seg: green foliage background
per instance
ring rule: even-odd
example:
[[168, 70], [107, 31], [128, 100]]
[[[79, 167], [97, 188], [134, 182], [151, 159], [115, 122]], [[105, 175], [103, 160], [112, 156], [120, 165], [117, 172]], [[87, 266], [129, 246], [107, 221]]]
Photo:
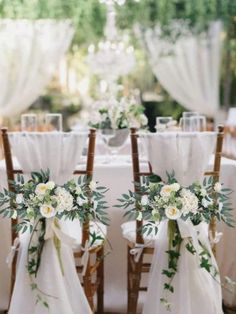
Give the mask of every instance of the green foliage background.
[[[140, 47], [138, 42], [134, 35], [133, 29], [135, 24], [139, 24], [145, 27], [151, 27], [158, 23], [160, 23], [166, 36], [170, 35], [169, 25], [175, 19], [185, 19], [194, 32], [200, 32], [206, 28], [211, 21], [218, 19], [223, 20], [225, 31], [225, 36], [222, 65], [221, 94], [221, 102], [227, 108], [233, 104], [236, 104], [236, 93], [234, 92], [236, 84], [236, 0], [139, 0], [139, 2], [132, 0], [127, 0], [125, 6], [117, 6], [117, 23], [120, 28], [127, 30], [130, 35], [136, 49], [137, 65], [136, 70], [128, 77], [124, 79], [127, 85], [132, 88], [137, 86], [141, 91], [152, 90], [156, 88], [156, 81], [148, 64], [145, 54]], [[106, 19], [106, 7], [97, 0], [0, 0], [0, 18], [11, 18], [44, 19], [48, 18], [59, 19], [72, 19], [75, 27], [76, 31], [72, 47], [76, 45], [85, 56], [87, 50], [87, 46], [91, 43], [96, 43], [103, 35], [103, 30]], [[152, 103], [146, 108], [154, 122], [155, 115], [167, 115], [171, 113], [177, 118], [184, 109], [178, 105], [163, 91], [164, 101], [158, 103]]]

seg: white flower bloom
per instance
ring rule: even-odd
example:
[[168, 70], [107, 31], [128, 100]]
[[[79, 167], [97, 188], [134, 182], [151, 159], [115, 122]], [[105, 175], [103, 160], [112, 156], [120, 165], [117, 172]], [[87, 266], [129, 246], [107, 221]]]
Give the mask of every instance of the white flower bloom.
[[178, 183], [174, 183], [169, 186], [171, 187], [173, 191], [177, 192], [180, 188], [180, 184]]
[[149, 202], [148, 195], [143, 195], [141, 199], [141, 205], [145, 206], [148, 205]]
[[83, 198], [79, 196], [78, 198], [77, 196], [77, 202], [79, 206], [82, 206], [88, 202], [88, 201], [87, 197], [83, 196]]
[[92, 191], [96, 190], [97, 186], [97, 183], [95, 181], [91, 181], [89, 184], [89, 187]]
[[92, 113], [91, 118], [90, 116], [90, 121], [92, 125], [95, 125], [100, 123], [101, 121], [101, 116], [98, 111], [95, 111], [95, 109]]
[[16, 219], [17, 217], [17, 212], [18, 211], [14, 210], [13, 215], [11, 217], [12, 219]]
[[48, 218], [54, 217], [56, 214], [56, 209], [49, 204], [45, 204], [40, 207], [40, 212], [43, 217]]
[[165, 214], [168, 219], [175, 220], [179, 218], [180, 218], [181, 214], [181, 211], [175, 206], [170, 206], [172, 205], [168, 206], [165, 210]]
[[82, 195], [82, 190], [80, 186], [76, 186], [76, 194], [80, 195], [81, 193]]
[[148, 120], [145, 114], [141, 114], [139, 118], [140, 120], [141, 126], [146, 126], [148, 122]]
[[201, 204], [202, 202], [202, 206], [206, 208], [211, 205], [213, 205], [213, 200], [212, 199], [208, 200], [205, 198], [203, 198]]
[[183, 214], [187, 214], [191, 212], [195, 214], [198, 210], [198, 199], [195, 194], [193, 194], [190, 190], [186, 189], [182, 189], [181, 194], [180, 192], [181, 197], [182, 209]]
[[220, 193], [222, 188], [222, 186], [220, 182], [216, 182], [214, 186], [214, 190], [218, 193]]
[[17, 205], [18, 204], [22, 204], [24, 202], [24, 198], [22, 193], [18, 194], [17, 193], [16, 200]]
[[164, 197], [168, 197], [172, 194], [171, 193], [173, 190], [171, 186], [172, 185], [164, 185], [161, 190], [160, 193], [161, 196]]
[[139, 211], [138, 215], [136, 219], [136, 220], [141, 221], [142, 219], [142, 213], [143, 212]]
[[69, 211], [71, 211], [73, 208], [73, 198], [71, 194], [65, 189], [60, 187], [57, 187], [55, 193], [56, 194], [55, 199], [57, 203], [57, 207], [56, 208], [58, 212]]
[[55, 186], [55, 183], [52, 181], [48, 181], [46, 184], [48, 190], [52, 190]]
[[200, 191], [200, 193], [204, 198], [207, 194], [207, 192], [205, 188], [202, 188]]
[[47, 185], [43, 183], [39, 183], [36, 187], [35, 192], [37, 195], [44, 195], [48, 189]]

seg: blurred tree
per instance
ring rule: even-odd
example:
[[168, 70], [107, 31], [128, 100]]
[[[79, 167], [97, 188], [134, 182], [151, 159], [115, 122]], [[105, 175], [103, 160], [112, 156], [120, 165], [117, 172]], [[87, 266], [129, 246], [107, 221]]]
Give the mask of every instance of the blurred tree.
[[[236, 96], [235, 89], [231, 88], [236, 85], [236, 0], [139, 0], [139, 2], [132, 0], [127, 0], [125, 6], [117, 6], [117, 20], [118, 26], [122, 29], [128, 29], [129, 33], [133, 35], [133, 27], [137, 22], [145, 27], [152, 27], [159, 22], [162, 27], [164, 36], [170, 36], [170, 26], [172, 21], [176, 19], [184, 19], [189, 25], [194, 32], [201, 32], [208, 26], [211, 21], [218, 19], [222, 20], [224, 25], [226, 36], [224, 47], [222, 69], [221, 94], [222, 102], [226, 108], [236, 102]], [[73, 44], [78, 46], [80, 50], [82, 45], [84, 54], [87, 46], [92, 42], [96, 43], [103, 35], [103, 30], [106, 18], [105, 5], [100, 4], [98, 0], [0, 0], [0, 18], [18, 18], [41, 19], [45, 18], [64, 19], [72, 19], [76, 30]], [[142, 91], [155, 89], [156, 83], [151, 73], [144, 55], [133, 36], [133, 42], [136, 47], [136, 53], [138, 61], [136, 70], [126, 79], [123, 82], [131, 87], [138, 86]], [[163, 107], [168, 112], [171, 105], [171, 100], [166, 96]], [[172, 100], [173, 108], [177, 106]]]

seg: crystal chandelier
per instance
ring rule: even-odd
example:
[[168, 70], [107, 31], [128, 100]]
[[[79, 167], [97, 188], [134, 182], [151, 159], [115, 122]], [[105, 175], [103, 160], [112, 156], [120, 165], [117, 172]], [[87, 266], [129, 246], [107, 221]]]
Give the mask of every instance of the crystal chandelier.
[[89, 46], [88, 51], [88, 62], [93, 73], [97, 74], [100, 78], [108, 82], [114, 82], [121, 76], [127, 75], [131, 71], [135, 64], [134, 50], [133, 46], [128, 44], [128, 38], [120, 38], [117, 31], [116, 24], [116, 18], [115, 3], [121, 5], [125, 3], [125, 0], [100, 0], [101, 3], [105, 3], [107, 7], [107, 20], [106, 25], [104, 31], [104, 39], [100, 41], [97, 47], [93, 44]]

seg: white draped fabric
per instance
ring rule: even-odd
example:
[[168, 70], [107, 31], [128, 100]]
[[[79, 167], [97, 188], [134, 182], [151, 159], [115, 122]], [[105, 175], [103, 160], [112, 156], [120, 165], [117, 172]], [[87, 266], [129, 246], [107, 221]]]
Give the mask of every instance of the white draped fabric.
[[[41, 304], [35, 304], [35, 293], [31, 290], [29, 276], [26, 269], [27, 257], [27, 251], [30, 234], [26, 233], [20, 236], [20, 245], [16, 279], [12, 298], [9, 313], [14, 314], [22, 313], [27, 314], [43, 314], [49, 313], [72, 314], [80, 313], [87, 314], [92, 314], [77, 274], [74, 262], [72, 248], [61, 241], [61, 254], [64, 271], [64, 277], [60, 267], [57, 251], [54, 245], [53, 238], [49, 238], [44, 244], [39, 271], [35, 280], [42, 291], [52, 297], [43, 296], [49, 305], [49, 310]], [[51, 179], [60, 184], [71, 178], [74, 170], [80, 158], [87, 136], [86, 134], [72, 133], [10, 133], [10, 141], [14, 154], [18, 160], [24, 172], [37, 171], [48, 168], [51, 170]], [[65, 222], [61, 222], [60, 225], [62, 231], [67, 234], [67, 227]], [[78, 222], [78, 229], [80, 227]]]
[[0, 84], [1, 88], [0, 99], [0, 116], [5, 117], [10, 117], [20, 113], [29, 107], [37, 98], [41, 94], [51, 78], [60, 60], [67, 50], [71, 42], [74, 31], [71, 22], [68, 20], [55, 21], [57, 20], [20, 20], [2, 19], [0, 22]]
[[[221, 28], [221, 23], [217, 21], [212, 24], [207, 32], [197, 35], [189, 33], [180, 37], [173, 43], [163, 38], [160, 28], [150, 29], [146, 31], [144, 38], [152, 70], [160, 83], [174, 99], [189, 110], [196, 111], [210, 117], [215, 117], [219, 106], [219, 76], [221, 49], [221, 40], [220, 36]], [[172, 30], [175, 31], [175, 25]]]
[[[225, 135], [224, 139], [223, 148], [223, 152], [228, 156], [230, 156], [234, 158], [236, 157], [236, 138], [231, 135], [231, 134], [227, 132]], [[229, 129], [233, 131], [235, 129], [236, 125], [236, 108], [230, 108], [228, 114], [227, 119], [225, 124], [229, 127]]]
[[[220, 280], [218, 275], [215, 281], [208, 272], [200, 268], [198, 257], [188, 252], [185, 247], [187, 239], [184, 238], [180, 250], [181, 257], [178, 262], [178, 271], [173, 280], [174, 293], [168, 293], [166, 297], [163, 288], [166, 278], [162, 274], [162, 270], [167, 268], [168, 262], [168, 256], [166, 252], [169, 246], [167, 232], [167, 223], [166, 221], [161, 224], [156, 242], [146, 300], [144, 306], [143, 314], [165, 314], [169, 313], [159, 299], [165, 296], [171, 304], [172, 312], [176, 314], [222, 314], [222, 304], [221, 287], [218, 281]], [[176, 179], [184, 186], [188, 185], [196, 181], [201, 181], [203, 177], [204, 171], [207, 167], [210, 158], [216, 141], [216, 134], [208, 132], [197, 133], [164, 133], [152, 134], [145, 138], [153, 172], [161, 176], [163, 180], [166, 180], [166, 171], [170, 172], [174, 169]], [[203, 223], [195, 227], [184, 222], [185, 227], [190, 228], [189, 236], [194, 233], [211, 254], [212, 261], [213, 265], [217, 268], [216, 262], [213, 256], [208, 238], [208, 226]], [[179, 220], [178, 222], [179, 227], [181, 227]]]

